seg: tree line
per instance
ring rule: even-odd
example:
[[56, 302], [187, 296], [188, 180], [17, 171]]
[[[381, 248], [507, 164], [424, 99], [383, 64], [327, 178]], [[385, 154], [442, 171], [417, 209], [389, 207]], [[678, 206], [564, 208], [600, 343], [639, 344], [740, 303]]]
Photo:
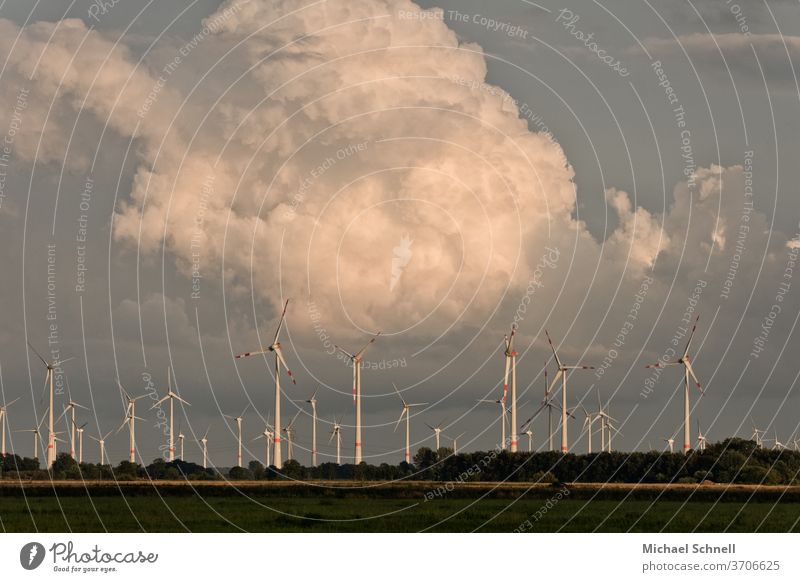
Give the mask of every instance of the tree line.
[[169, 462], [159, 458], [145, 466], [124, 461], [115, 466], [76, 462], [68, 453], [60, 453], [50, 470], [40, 469], [39, 460], [9, 454], [2, 458], [0, 469], [3, 478], [9, 480], [194, 480], [344, 480], [377, 481], [411, 480], [418, 481], [498, 481], [554, 483], [560, 482], [615, 483], [692, 483], [707, 482], [778, 485], [800, 484], [800, 451], [760, 449], [754, 441], [732, 438], [708, 446], [705, 451], [692, 451], [687, 455], [665, 452], [606, 452], [590, 454], [562, 454], [558, 452], [515, 453], [499, 450], [453, 454], [452, 449], [444, 448], [435, 451], [427, 447], [419, 448], [412, 463], [369, 465], [323, 463], [316, 467], [305, 467], [295, 460], [286, 461], [282, 469], [264, 466], [259, 461], [251, 461], [247, 467], [209, 468], [181, 460]]

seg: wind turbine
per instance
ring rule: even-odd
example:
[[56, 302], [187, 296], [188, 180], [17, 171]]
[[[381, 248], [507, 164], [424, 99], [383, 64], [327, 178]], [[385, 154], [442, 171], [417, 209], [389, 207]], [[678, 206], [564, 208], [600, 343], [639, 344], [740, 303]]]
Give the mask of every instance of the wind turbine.
[[559, 408], [558, 405], [553, 403], [550, 397], [549, 386], [547, 380], [547, 371], [545, 366], [544, 373], [544, 398], [536, 412], [521, 425], [521, 429], [523, 429], [530, 426], [533, 421], [543, 409], [547, 408], [548, 412], [548, 436], [549, 450], [553, 451], [553, 438], [552, 415], [552, 408]]
[[[453, 445], [453, 455], [457, 455], [458, 453], [457, 441], [466, 433], [463, 432], [458, 435], [457, 436], [450, 439], [452, 441]], [[451, 437], [446, 437], [449, 438]]]
[[[600, 397], [599, 386], [596, 390], [598, 403], [598, 410], [595, 416], [601, 420], [601, 450], [611, 452], [611, 443], [612, 431], [613, 431], [619, 434], [619, 431], [614, 427], [614, 423], [619, 422], [611, 416], [604, 408]], [[608, 438], [606, 441], [606, 431], [608, 434]]]
[[180, 450], [180, 454], [179, 458], [182, 462], [184, 459], [184, 443], [185, 435], [181, 432], [183, 431], [179, 431], [178, 437]]
[[675, 440], [672, 436], [671, 438], [667, 438], [663, 439], [662, 440], [667, 443], [670, 451], [670, 453], [674, 453], [674, 444]]
[[28, 345], [31, 349], [35, 353], [47, 370], [45, 382], [45, 388], [49, 384], [48, 428], [47, 463], [48, 468], [52, 465], [55, 460], [55, 451], [54, 408], [54, 379], [55, 371], [64, 363], [74, 358], [69, 358], [62, 360], [58, 360], [48, 363], [28, 341]]
[[286, 433], [287, 439], [287, 460], [293, 460], [293, 443], [292, 439], [294, 432], [294, 424], [299, 415], [301, 411], [299, 409], [298, 411], [287, 426], [282, 429], [283, 432]]
[[509, 380], [509, 370], [511, 374], [511, 433], [510, 452], [517, 452], [518, 440], [516, 429], [517, 414], [516, 395], [516, 360], [517, 352], [513, 349], [513, 344], [516, 328], [513, 324], [509, 335], [505, 336], [505, 368], [503, 392], [503, 402], [507, 402], [507, 395]]
[[622, 436], [622, 434], [616, 427], [614, 423], [619, 422], [604, 411], [605, 424], [608, 434], [606, 450], [610, 453], [612, 450], [612, 437], [614, 433]]
[[[398, 419], [395, 426], [395, 431], [405, 416], [406, 422], [405, 455], [405, 462], [410, 464], [411, 460], [410, 445], [410, 409], [413, 407], [426, 405], [429, 403], [407, 403], [397, 389], [396, 385], [393, 383], [394, 389], [398, 396], [401, 400], [403, 407], [401, 414]], [[437, 434], [437, 446], [438, 444], [438, 432]]]
[[317, 403], [316, 396], [317, 392], [316, 390], [309, 400], [298, 400], [294, 402], [303, 402], [311, 404], [312, 412], [312, 466], [317, 467], [317, 440], [316, 436], [317, 432]]
[[700, 426], [700, 421], [701, 420], [697, 419], [697, 426], [698, 438], [697, 436], [698, 443], [698, 447], [701, 452], [706, 450], [706, 443], [707, 439], [702, 433]]
[[240, 415], [235, 417], [229, 415], [223, 414], [224, 417], [229, 419], [235, 421], [237, 426], [237, 441], [238, 445], [237, 454], [237, 466], [242, 468], [242, 424], [244, 415], [251, 405], [248, 403]]
[[494, 400], [481, 399], [477, 401], [483, 403], [495, 404], [499, 404], [501, 407], [501, 450], [506, 450], [506, 435], [507, 413], [508, 411], [505, 405], [505, 403], [502, 399]]
[[71, 439], [70, 441], [71, 447], [70, 455], [74, 460], [75, 456], [75, 434], [77, 425], [76, 422], [76, 408], [80, 408], [85, 410], [89, 410], [88, 408], [75, 402], [71, 399], [65, 407], [61, 415], [54, 421], [57, 422], [67, 414], [68, 412], [71, 413], [70, 423], [71, 431]]
[[105, 439], [114, 431], [112, 430], [105, 434], [98, 437], [90, 436], [88, 437], [94, 440], [99, 443], [100, 461], [100, 465], [105, 465]]
[[169, 450], [169, 462], [174, 462], [174, 401], [176, 400], [190, 407], [190, 404], [182, 398], [176, 393], [172, 391], [172, 377], [171, 368], [168, 368], [168, 394], [156, 402], [151, 409], [157, 407], [166, 400], [169, 400]]
[[[22, 429], [14, 431], [16, 432], [29, 432], [33, 433], [34, 439], [33, 457], [31, 458], [38, 459], [39, 457], [39, 440], [41, 435], [40, 432], [41, 425], [43, 424], [47, 412], [45, 412], [38, 424], [32, 429]], [[52, 436], [55, 438], [55, 435]]]
[[758, 429], [751, 416], [751, 421], [753, 430], [753, 434], [751, 435], [751, 439], [755, 440], [756, 444], [758, 448], [763, 448], [763, 435], [766, 434], [766, 431]]
[[359, 465], [362, 460], [361, 423], [361, 366], [363, 362], [363, 356], [366, 351], [382, 332], [378, 332], [362, 349], [353, 355], [347, 352], [337, 345], [334, 347], [351, 360], [353, 368], [353, 397], [356, 409], [355, 444], [354, 464]]
[[779, 441], [777, 436], [777, 432], [775, 429], [775, 435], [774, 444], [772, 448], [772, 450], [785, 450], [787, 449], [786, 445], [785, 445]]
[[[281, 366], [285, 369], [293, 384], [297, 385], [295, 380], [283, 357], [279, 335], [282, 329], [285, 319], [286, 312], [288, 307], [289, 299], [287, 299], [272, 343], [266, 350], [262, 348], [254, 352], [248, 352], [234, 356], [236, 360], [256, 355], [263, 355], [273, 352], [275, 356], [275, 427], [279, 428], [281, 419], [281, 397], [280, 378]], [[282, 468], [281, 443], [280, 430], [276, 430], [273, 443], [273, 451], [274, 463], [278, 468]]]
[[331, 436], [329, 440], [329, 445], [335, 436], [337, 443], [337, 447], [336, 464], [341, 466], [341, 444], [342, 440], [341, 431], [341, 423], [334, 418], [333, 424], [333, 428], [331, 432]]
[[80, 426], [75, 429], [78, 434], [78, 464], [83, 463], [83, 434], [86, 427], [88, 423], [84, 423], [84, 424]]
[[140, 418], [135, 415], [135, 402], [140, 399], [148, 395], [144, 394], [136, 397], [131, 397], [118, 380], [117, 381], [118, 386], [124, 395], [127, 402], [125, 419], [116, 432], [120, 432], [127, 422], [129, 429], [129, 462], [134, 463], [136, 462], [135, 452], [135, 421], [144, 419]]
[[698, 316], [692, 329], [684, 351], [682, 356], [677, 360], [665, 362], [660, 362], [646, 366], [646, 368], [663, 368], [669, 366], [682, 365], [684, 369], [684, 445], [683, 443], [684, 454], [687, 454], [691, 447], [690, 428], [689, 380], [691, 376], [701, 394], [704, 394], [703, 389], [693, 370], [689, 353], [690, 346], [697, 327]]
[[561, 378], [562, 401], [561, 408], [562, 415], [561, 448], [562, 453], [568, 453], [568, 434], [567, 419], [568, 415], [567, 404], [567, 375], [570, 370], [583, 370], [594, 369], [594, 366], [576, 365], [564, 365], [560, 360], [549, 334], [546, 329], [546, 335], [549, 343], [554, 355], [558, 368], [557, 373], [551, 385], [551, 389]]
[[270, 448], [274, 439], [274, 432], [272, 427], [267, 423], [263, 432], [263, 433], [254, 438], [253, 441], [261, 439], [265, 439], [265, 468], [269, 468], [271, 466], [270, 453]]
[[526, 434], [528, 438], [528, 452], [532, 452], [532, 446], [533, 432], [529, 427], [525, 432], [524, 434]]
[[6, 439], [7, 409], [17, 401], [20, 399], [17, 398], [6, 404], [0, 406], [0, 429], [1, 433], [0, 440], [2, 441], [2, 445], [0, 453], [4, 458], [6, 455]]
[[208, 451], [207, 447], [208, 441], [208, 434], [210, 430], [210, 425], [209, 427], [203, 436], [199, 441], [202, 446], [203, 454], [203, 468], [206, 469], [208, 461]]

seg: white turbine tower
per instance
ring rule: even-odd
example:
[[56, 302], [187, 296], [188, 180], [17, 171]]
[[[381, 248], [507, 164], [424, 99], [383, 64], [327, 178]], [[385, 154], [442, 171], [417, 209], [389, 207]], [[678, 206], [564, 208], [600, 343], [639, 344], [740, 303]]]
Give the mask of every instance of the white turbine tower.
[[341, 430], [341, 422], [334, 418], [332, 431], [331, 432], [331, 436], [329, 440], [329, 444], [336, 437], [337, 445], [336, 464], [341, 466], [341, 445], [342, 441]]
[[244, 409], [241, 414], [235, 417], [230, 415], [223, 414], [224, 417], [229, 419], [235, 422], [237, 426], [237, 467], [243, 467], [242, 460], [242, 424], [244, 415], [250, 406], [249, 402]]
[[528, 439], [528, 452], [532, 452], [533, 436], [534, 435], [533, 431], [529, 428], [523, 433], [527, 435]]
[[662, 439], [663, 441], [667, 443], [670, 453], [674, 453], [674, 446], [675, 440], [672, 436], [671, 438], [666, 438]]
[[499, 404], [501, 408], [501, 441], [500, 445], [502, 450], [506, 450], [506, 436], [507, 414], [508, 410], [503, 399], [494, 400], [481, 399], [477, 401], [483, 403], [495, 404]]
[[612, 417], [604, 412], [605, 425], [607, 430], [608, 437], [607, 438], [607, 444], [606, 448], [607, 452], [612, 452], [612, 433], [622, 436], [622, 433], [613, 425], [618, 421]]
[[80, 408], [85, 410], [89, 410], [88, 408], [75, 402], [70, 400], [65, 407], [63, 411], [56, 420], [55, 422], [57, 422], [70, 412], [70, 428], [71, 426], [70, 441], [71, 446], [70, 455], [73, 459], [76, 457], [75, 436], [77, 424], [76, 423], [76, 408]]
[[558, 369], [557, 373], [548, 392], [552, 392], [552, 387], [556, 385], [561, 378], [562, 403], [561, 404], [562, 421], [561, 434], [561, 453], [567, 453], [569, 449], [567, 419], [569, 413], [567, 407], [567, 375], [570, 370], [583, 370], [594, 369], [594, 366], [576, 365], [564, 365], [560, 360], [549, 334], [546, 329], [546, 335], [554, 356]]
[[171, 368], [168, 368], [168, 394], [156, 402], [151, 408], [157, 408], [162, 403], [167, 400], [169, 400], [169, 440], [168, 444], [169, 460], [170, 462], [174, 461], [174, 401], [177, 400], [183, 404], [189, 406], [191, 405], [172, 390], [172, 377]]
[[451, 438], [449, 437], [453, 444], [453, 455], [457, 455], [458, 453], [458, 448], [457, 444], [458, 440], [459, 439], [463, 437], [465, 433], [463, 432], [458, 435], [454, 437]]
[[78, 435], [78, 464], [83, 463], [83, 434], [86, 427], [88, 423], [84, 423], [84, 424], [80, 426], [75, 429]]
[[518, 439], [516, 426], [517, 418], [516, 387], [516, 359], [517, 353], [513, 347], [514, 337], [517, 329], [513, 325], [510, 334], [505, 337], [505, 368], [503, 394], [503, 402], [507, 402], [507, 396], [509, 381], [509, 371], [511, 375], [511, 405], [510, 409], [511, 413], [511, 433], [510, 452], [517, 452], [518, 444]]
[[703, 389], [693, 370], [689, 353], [691, 342], [697, 328], [698, 316], [692, 329], [683, 354], [679, 359], [672, 361], [664, 362], [660, 362], [646, 366], [646, 368], [663, 368], [669, 366], [682, 365], [684, 369], [684, 440], [683, 446], [684, 454], [687, 454], [691, 447], [690, 422], [689, 383], [690, 376], [694, 381], [702, 396], [704, 393]]
[[181, 432], [183, 431], [179, 431], [178, 438], [179, 442], [180, 454], [179, 458], [182, 462], [184, 459], [184, 443], [185, 435]]
[[[275, 372], [274, 376], [275, 382], [275, 427], [280, 427], [281, 415], [281, 395], [280, 378], [281, 366], [285, 369], [293, 384], [297, 385], [291, 371], [288, 367], [283, 356], [279, 336], [284, 323], [289, 301], [287, 298], [272, 344], [266, 349], [261, 348], [257, 351], [240, 354], [235, 356], [235, 359], [239, 359], [257, 355], [264, 355], [271, 352], [275, 354]], [[278, 468], [282, 467], [281, 443], [280, 430], [276, 430], [274, 435], [273, 450], [274, 463]]]
[[48, 469], [52, 465], [55, 460], [55, 451], [54, 408], [54, 377], [56, 372], [62, 364], [74, 358], [69, 358], [48, 363], [28, 341], [28, 345], [40, 360], [47, 370], [45, 382], [45, 389], [49, 385], [48, 427], [47, 464]]
[[208, 446], [207, 448], [208, 440], [208, 434], [210, 430], [210, 426], [200, 440], [199, 438], [199, 442], [202, 446], [203, 456], [203, 468], [206, 469], [208, 462]]
[[338, 346], [334, 347], [350, 359], [353, 367], [353, 397], [356, 410], [355, 445], [354, 464], [359, 465], [362, 461], [362, 445], [361, 432], [362, 428], [361, 417], [361, 366], [363, 362], [363, 356], [366, 351], [382, 332], [378, 332], [362, 349], [354, 354], [349, 353]]
[[6, 429], [7, 421], [7, 409], [20, 399], [17, 398], [6, 404], [0, 406], [0, 433], [1, 431], [0, 439], [2, 443], [0, 451], [0, 455], [5, 458], [6, 454], [6, 437], [7, 427]]
[[[394, 389], [401, 401], [403, 406], [403, 409], [396, 423], [394, 431], [396, 431], [400, 423], [405, 416], [406, 422], [405, 455], [404, 458], [405, 462], [410, 464], [411, 460], [410, 439], [410, 409], [414, 407], [427, 405], [429, 403], [407, 403], [397, 389], [396, 385], [393, 383]], [[438, 439], [438, 432], [437, 434], [437, 441]]]
[[592, 443], [593, 423], [598, 417], [595, 413], [591, 413], [587, 411], [583, 405], [580, 406], [583, 411], [585, 415], [585, 420], [583, 425], [583, 429], [589, 431], [587, 432], [588, 440], [588, 446], [587, 453], [592, 455]]
[[99, 438], [90, 435], [89, 439], [90, 438], [98, 442], [99, 446], [100, 461], [100, 465], [105, 465], [105, 454], [106, 456], [105, 447], [105, 441], [108, 437], [113, 431], [113, 430], [105, 434], [100, 436]]
[[312, 466], [317, 467], [317, 404], [318, 402], [316, 398], [317, 392], [316, 390], [310, 399], [304, 400], [297, 400], [294, 402], [302, 402], [311, 404], [312, 414], [312, 448], [311, 452], [312, 462]]
[[301, 411], [298, 411], [287, 426], [281, 430], [286, 434], [287, 438], [287, 460], [293, 460], [293, 446], [294, 424], [299, 415]]
[[118, 383], [120, 389], [123, 393], [127, 402], [125, 418], [116, 432], [119, 433], [127, 424], [129, 429], [129, 460], [132, 464], [136, 462], [135, 453], [136, 455], [135, 444], [135, 422], [145, 420], [135, 415], [135, 402], [148, 395], [141, 395], [134, 398], [129, 395], [122, 386], [122, 385]]

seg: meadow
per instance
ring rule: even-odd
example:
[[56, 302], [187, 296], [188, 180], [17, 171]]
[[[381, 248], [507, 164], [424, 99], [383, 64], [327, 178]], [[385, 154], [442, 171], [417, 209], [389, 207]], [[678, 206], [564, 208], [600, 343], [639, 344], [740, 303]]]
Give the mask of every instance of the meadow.
[[257, 483], [215, 484], [145, 483], [3, 484], [0, 488], [0, 526], [4, 532], [457, 532], [627, 532], [783, 532], [800, 532], [800, 490], [795, 487], [634, 487], [618, 485], [574, 485], [540, 486], [483, 483], [454, 487], [445, 483], [359, 484], [269, 484]]

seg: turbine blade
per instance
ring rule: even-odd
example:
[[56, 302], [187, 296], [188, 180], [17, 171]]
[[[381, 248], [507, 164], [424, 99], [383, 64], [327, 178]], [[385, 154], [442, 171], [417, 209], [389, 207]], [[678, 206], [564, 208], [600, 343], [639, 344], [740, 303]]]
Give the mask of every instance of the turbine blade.
[[408, 406], [406, 402], [398, 390], [395, 383], [393, 382], [392, 384], [395, 391], [400, 398], [404, 406]]
[[240, 359], [256, 355], [261, 355], [265, 354], [269, 352], [269, 350], [259, 349], [261, 350], [251, 352], [247, 352], [235, 355], [233, 359]]
[[404, 408], [396, 423], [396, 424], [394, 429], [395, 433], [400, 423], [403, 419], [407, 412], [407, 408], [404, 407]]
[[288, 309], [289, 299], [287, 299], [284, 306], [279, 323], [273, 341], [273, 346], [278, 340], [279, 335], [284, 323], [287, 309]]
[[351, 354], [340, 347], [338, 345], [334, 344], [334, 347], [339, 351], [347, 356], [349, 357], [347, 358], [353, 359], [355, 355]]
[[693, 337], [696, 331], [697, 325], [698, 320], [699, 322], [699, 314], [696, 319], [691, 332], [688, 340], [683, 354], [683, 359], [684, 357], [685, 359], [688, 354]]
[[279, 362], [283, 366], [291, 380], [294, 385], [296, 385], [296, 381], [291, 371], [286, 363], [282, 353], [280, 346], [276, 346], [275, 351]]
[[168, 395], [167, 395], [156, 402], [151, 408], [151, 410], [159, 405], [171, 397]]
[[552, 392], [553, 388], [558, 382], [563, 374], [563, 370], [559, 369], [554, 378], [548, 390], [548, 395]]
[[47, 362], [45, 360], [39, 352], [34, 348], [30, 342], [27, 342], [27, 344], [30, 348], [42, 362], [46, 367], [48, 366]]
[[545, 330], [546, 336], [547, 338], [551, 348], [554, 355], [555, 360], [559, 368], [563, 367], [562, 366], [561, 362], [557, 355], [556, 350], [547, 330]]
[[56, 423], [61, 420], [61, 418], [65, 416], [65, 415], [69, 410], [69, 406], [65, 407], [62, 413], [58, 416], [54, 422], [55, 423]]
[[524, 422], [521, 426], [520, 430], [524, 430], [538, 415], [547, 405], [546, 403], [542, 403], [533, 415]]
[[694, 381], [701, 394], [705, 394], [701, 384], [697, 378], [693, 370], [691, 363], [687, 359], [684, 363], [690, 375]]
[[381, 334], [383, 332], [377, 332], [375, 336], [369, 340], [365, 346], [358, 352], [355, 355], [356, 359], [357, 358], [363, 355], [367, 350], [376, 340]]
[[6, 409], [13, 405], [13, 404], [19, 400], [20, 400], [21, 397], [18, 397], [6, 404], [1, 407], [0, 408]]

